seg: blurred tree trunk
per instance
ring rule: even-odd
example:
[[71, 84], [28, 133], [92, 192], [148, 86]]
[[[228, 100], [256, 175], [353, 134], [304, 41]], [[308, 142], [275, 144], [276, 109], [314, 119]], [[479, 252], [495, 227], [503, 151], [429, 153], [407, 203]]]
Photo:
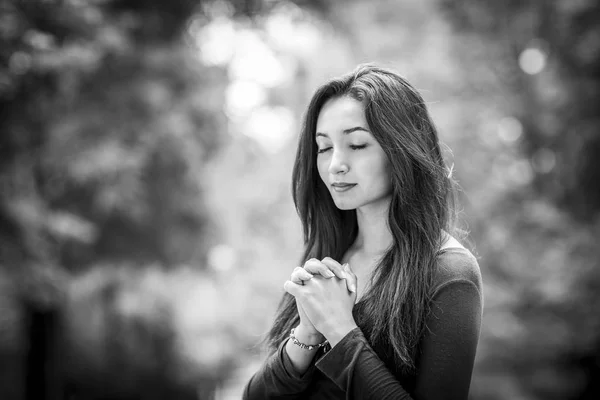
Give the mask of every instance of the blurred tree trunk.
[[26, 387], [26, 400], [51, 400], [64, 398], [63, 389], [64, 377], [62, 373], [61, 356], [58, 341], [60, 334], [57, 311], [53, 309], [45, 310], [32, 306], [27, 313], [29, 317], [28, 329], [29, 333], [28, 341], [30, 345], [27, 356], [25, 389]]

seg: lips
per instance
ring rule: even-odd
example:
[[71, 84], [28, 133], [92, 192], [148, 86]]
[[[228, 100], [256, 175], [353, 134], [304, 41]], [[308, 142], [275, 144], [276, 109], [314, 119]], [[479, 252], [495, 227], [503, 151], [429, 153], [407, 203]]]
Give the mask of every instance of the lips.
[[342, 182], [334, 182], [336, 183], [331, 184], [332, 188], [337, 192], [344, 192], [349, 190], [355, 186], [357, 185], [355, 184], [348, 183]]

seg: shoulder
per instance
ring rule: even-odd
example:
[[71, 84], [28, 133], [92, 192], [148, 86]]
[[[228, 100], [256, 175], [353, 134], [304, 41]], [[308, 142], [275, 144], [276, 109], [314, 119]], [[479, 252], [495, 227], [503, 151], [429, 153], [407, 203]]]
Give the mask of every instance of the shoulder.
[[436, 259], [436, 266], [434, 275], [433, 296], [446, 286], [455, 284], [457, 285], [462, 284], [473, 285], [481, 295], [482, 287], [482, 277], [478, 261], [470, 251], [462, 246], [458, 247], [451, 247], [440, 250]]

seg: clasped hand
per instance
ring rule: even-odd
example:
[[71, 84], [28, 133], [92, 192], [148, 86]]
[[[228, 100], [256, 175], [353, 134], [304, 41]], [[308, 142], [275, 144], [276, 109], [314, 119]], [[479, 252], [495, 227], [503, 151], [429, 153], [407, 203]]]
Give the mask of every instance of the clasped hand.
[[304, 329], [313, 334], [321, 334], [333, 344], [356, 326], [352, 313], [357, 295], [357, 278], [348, 264], [341, 265], [329, 256], [320, 261], [314, 258], [307, 261], [303, 267], [296, 267], [291, 275], [290, 280], [285, 282], [284, 289], [295, 297], [300, 317], [300, 323]]

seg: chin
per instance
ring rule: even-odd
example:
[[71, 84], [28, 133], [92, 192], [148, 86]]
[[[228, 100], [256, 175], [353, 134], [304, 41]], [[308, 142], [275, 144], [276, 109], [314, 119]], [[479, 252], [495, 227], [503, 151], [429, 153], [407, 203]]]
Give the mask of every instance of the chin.
[[335, 201], [334, 199], [334, 203], [337, 208], [341, 210], [353, 210], [357, 208], [356, 204], [354, 204], [350, 202], [340, 201]]

